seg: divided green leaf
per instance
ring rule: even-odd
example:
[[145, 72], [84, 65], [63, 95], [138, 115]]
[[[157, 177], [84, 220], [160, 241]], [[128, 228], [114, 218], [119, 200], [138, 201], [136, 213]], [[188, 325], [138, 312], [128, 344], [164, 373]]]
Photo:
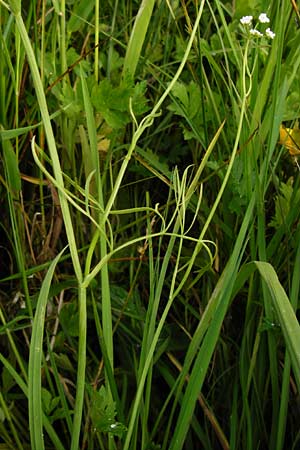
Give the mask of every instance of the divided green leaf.
[[126, 430], [126, 427], [121, 423], [115, 420], [116, 413], [115, 406], [115, 402], [111, 398], [104, 386], [101, 386], [100, 391], [94, 391], [89, 386], [88, 391], [89, 389], [91, 397], [90, 410], [91, 418], [94, 430], [95, 431], [103, 433], [109, 433], [113, 435], [121, 437]]

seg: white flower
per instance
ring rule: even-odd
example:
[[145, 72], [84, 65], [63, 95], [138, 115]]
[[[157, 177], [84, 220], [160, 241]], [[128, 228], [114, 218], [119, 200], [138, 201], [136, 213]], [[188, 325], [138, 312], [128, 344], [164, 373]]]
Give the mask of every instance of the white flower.
[[240, 19], [240, 23], [244, 25], [250, 25], [253, 19], [253, 16], [244, 16]]
[[276, 34], [269, 28], [267, 28], [266, 31], [266, 36], [271, 39], [275, 39], [274, 38]]
[[255, 29], [251, 29], [250, 32], [251, 35], [258, 37], [263, 37], [263, 34], [257, 30]]
[[267, 15], [266, 13], [262, 13], [260, 14], [258, 19], [260, 23], [269, 23], [270, 21], [270, 20]]

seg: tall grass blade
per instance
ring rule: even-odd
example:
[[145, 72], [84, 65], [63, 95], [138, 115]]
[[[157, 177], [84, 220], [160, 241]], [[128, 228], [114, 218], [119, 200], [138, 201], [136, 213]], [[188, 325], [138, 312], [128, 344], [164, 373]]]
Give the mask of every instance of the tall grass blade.
[[184, 444], [197, 399], [205, 378], [220, 332], [221, 327], [225, 316], [228, 309], [236, 277], [245, 247], [245, 241], [249, 227], [253, 218], [254, 194], [252, 200], [249, 205], [231, 257], [215, 288], [211, 298], [193, 338], [188, 351], [181, 376], [185, 377], [187, 374], [195, 354], [197, 355], [190, 378], [182, 403], [176, 426], [174, 432], [169, 449], [172, 450], [181, 450]]
[[266, 262], [262, 262], [256, 261], [255, 264], [265, 282], [270, 293], [274, 309], [275, 309], [282, 331], [285, 341], [285, 343], [291, 359], [293, 370], [298, 389], [300, 389], [300, 326], [291, 303], [278, 279], [278, 277], [272, 265]]
[[123, 76], [126, 76], [128, 73], [133, 79], [135, 74], [136, 69], [143, 45], [148, 28], [152, 13], [155, 2], [155, 0], [142, 0], [138, 13], [135, 20], [134, 26], [131, 33], [125, 57], [123, 69]]
[[29, 358], [28, 377], [28, 392], [29, 414], [29, 426], [32, 449], [35, 450], [44, 450], [43, 425], [42, 398], [41, 387], [41, 368], [44, 328], [46, 309], [51, 282], [57, 264], [65, 249], [63, 249], [56, 257], [51, 264], [41, 287], [33, 323], [33, 324]]

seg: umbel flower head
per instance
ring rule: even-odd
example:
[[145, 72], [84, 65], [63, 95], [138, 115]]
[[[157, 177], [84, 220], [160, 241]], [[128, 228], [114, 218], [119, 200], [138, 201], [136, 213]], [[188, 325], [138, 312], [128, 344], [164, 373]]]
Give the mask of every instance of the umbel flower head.
[[252, 36], [261, 38], [265, 36], [270, 39], [274, 39], [275, 35], [275, 33], [269, 28], [266, 29], [264, 33], [263, 32], [258, 30], [257, 27], [260, 24], [265, 24], [270, 23], [270, 20], [266, 13], [261, 13], [258, 18], [259, 24], [258, 23], [254, 29], [252, 26], [253, 18], [254, 17], [250, 15], [244, 16], [240, 19], [240, 23], [247, 28], [248, 33]]
[[265, 32], [267, 37], [268, 37], [272, 39], [274, 39], [275, 35], [275, 33], [269, 28], [267, 28]]
[[246, 25], [250, 25], [252, 22], [253, 18], [254, 17], [250, 15], [248, 16], [243, 16], [240, 20], [241, 24]]
[[250, 34], [257, 37], [263, 37], [263, 33], [262, 33], [256, 29], [250, 29]]
[[270, 21], [270, 19], [268, 18], [266, 13], [261, 13], [258, 18], [259, 22], [262, 23], [269, 23]]

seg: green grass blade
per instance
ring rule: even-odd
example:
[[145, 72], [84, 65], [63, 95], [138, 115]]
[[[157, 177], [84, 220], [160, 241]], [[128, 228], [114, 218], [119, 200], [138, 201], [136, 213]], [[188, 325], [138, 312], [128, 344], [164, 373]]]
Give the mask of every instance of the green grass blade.
[[[197, 399], [206, 375], [219, 335], [222, 324], [228, 308], [237, 272], [244, 249], [247, 232], [253, 218], [254, 194], [252, 200], [249, 205], [231, 257], [218, 282], [189, 347], [184, 366], [181, 375], [183, 377], [187, 375], [195, 353], [197, 355], [184, 397], [175, 429], [169, 448], [171, 450], [181, 450], [184, 444]], [[198, 348], [201, 343], [201, 346], [198, 353]]]
[[143, 45], [147, 31], [155, 2], [155, 0], [142, 0], [138, 13], [136, 17], [134, 25], [127, 48], [124, 62], [123, 71], [123, 76], [126, 76], [128, 73], [133, 79], [135, 74], [136, 69]]
[[272, 303], [278, 318], [289, 354], [291, 358], [295, 378], [298, 386], [300, 386], [300, 327], [292, 305], [283, 288], [274, 269], [270, 263], [255, 261], [244, 266], [238, 276], [235, 288], [235, 292], [241, 287], [249, 276], [257, 269], [264, 280], [271, 297]]
[[78, 291], [79, 315], [79, 333], [78, 356], [77, 381], [76, 386], [76, 399], [74, 411], [74, 416], [72, 434], [71, 450], [77, 450], [79, 444], [79, 440], [81, 427], [83, 408], [85, 381], [86, 359], [86, 351], [87, 329], [87, 321], [86, 298], [86, 289], [80, 285]]
[[[81, 77], [83, 96], [87, 120], [87, 124], [90, 147], [92, 166], [95, 172], [96, 184], [96, 192], [98, 201], [101, 208], [104, 208], [103, 191], [102, 181], [100, 171], [99, 156], [97, 146], [97, 133], [92, 105], [84, 76], [83, 70], [81, 68]], [[111, 310], [110, 288], [108, 268], [107, 264], [104, 264], [101, 270], [102, 307], [102, 322], [103, 338], [109, 362], [109, 371], [113, 371], [114, 364], [113, 351], [112, 315]], [[97, 218], [101, 225], [100, 234], [100, 255], [102, 259], [107, 255], [106, 232], [106, 223], [101, 221], [102, 216], [100, 211]], [[109, 378], [107, 373], [106, 376], [107, 385], [109, 386]], [[85, 272], [89, 271], [90, 268], [87, 263]], [[86, 261], [90, 261], [88, 257]]]
[[300, 326], [292, 306], [283, 288], [278, 279], [278, 277], [272, 265], [266, 262], [255, 262], [261, 276], [265, 281], [271, 296], [273, 305], [278, 317], [285, 341], [288, 350], [291, 358], [295, 378], [299, 390], [300, 386]]
[[[291, 359], [288, 352], [286, 352], [284, 364], [283, 378], [282, 385], [281, 395], [279, 416], [278, 423], [278, 428], [276, 442], [276, 450], [280, 450], [284, 449], [284, 444], [286, 433], [286, 428], [288, 417], [289, 395], [290, 377], [291, 363]], [[295, 263], [290, 296], [291, 304], [294, 310], [296, 310], [298, 305], [299, 292], [300, 286], [300, 251], [299, 232], [297, 238], [298, 245], [297, 250], [295, 257]]]
[[41, 384], [41, 368], [43, 341], [44, 327], [46, 308], [48, 297], [50, 287], [55, 268], [64, 250], [62, 250], [56, 257], [51, 264], [42, 285], [37, 304], [36, 312], [34, 318], [31, 341], [29, 358], [28, 379], [29, 423], [32, 450], [44, 450], [43, 425], [42, 403]]
[[[7, 130], [2, 127], [0, 127], [0, 137], [2, 141], [14, 139], [27, 133], [41, 126], [43, 122], [39, 122], [37, 123], [29, 126], [12, 129]], [[50, 115], [50, 119], [52, 120], [56, 118], [61, 115], [61, 111], [56, 111], [56, 112]], [[66, 107], [65, 110], [67, 109]]]

